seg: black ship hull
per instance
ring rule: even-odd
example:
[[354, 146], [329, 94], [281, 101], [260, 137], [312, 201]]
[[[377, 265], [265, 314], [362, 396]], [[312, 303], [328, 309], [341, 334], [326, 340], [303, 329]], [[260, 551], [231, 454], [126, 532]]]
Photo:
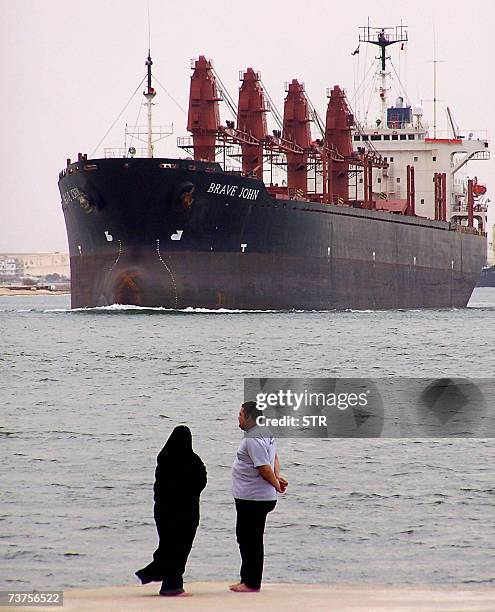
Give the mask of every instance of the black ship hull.
[[71, 298], [72, 308], [106, 306], [114, 303], [165, 308], [292, 309], [316, 310], [339, 309], [439, 308], [466, 306], [485, 262], [486, 237], [457, 231], [448, 223], [347, 207], [271, 197], [260, 180], [223, 172], [219, 165], [187, 160], [151, 159], [104, 159], [76, 162], [60, 175], [59, 185], [68, 234], [71, 263]]

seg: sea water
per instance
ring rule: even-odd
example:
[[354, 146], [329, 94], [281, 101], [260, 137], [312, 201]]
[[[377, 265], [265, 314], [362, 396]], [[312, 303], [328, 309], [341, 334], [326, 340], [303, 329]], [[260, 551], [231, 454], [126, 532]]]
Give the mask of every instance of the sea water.
[[[231, 466], [241, 435], [236, 422], [245, 377], [354, 377], [405, 376], [490, 378], [494, 371], [495, 289], [477, 289], [468, 309], [444, 310], [340, 312], [243, 312], [173, 311], [119, 307], [70, 311], [68, 296], [0, 298], [1, 499], [0, 504], [0, 588], [47, 589], [134, 583], [133, 572], [149, 562], [157, 541], [152, 515], [152, 489], [156, 456], [175, 425], [186, 424], [192, 428], [195, 449], [207, 465], [209, 482], [201, 498], [201, 523], [188, 564], [186, 580], [211, 579], [233, 581], [238, 577], [239, 557], [234, 533], [235, 513], [230, 490]], [[265, 578], [272, 581], [473, 584], [495, 582], [493, 557], [495, 485], [493, 470], [495, 439], [287, 439], [278, 441], [283, 473], [291, 484], [267, 520]]]

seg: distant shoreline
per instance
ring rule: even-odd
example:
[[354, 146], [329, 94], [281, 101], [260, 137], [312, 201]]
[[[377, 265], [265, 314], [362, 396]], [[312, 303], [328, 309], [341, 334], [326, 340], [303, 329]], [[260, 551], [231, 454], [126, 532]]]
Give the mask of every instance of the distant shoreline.
[[18, 290], [14, 290], [4, 287], [0, 287], [0, 297], [9, 296], [33, 296], [40, 295], [44, 296], [51, 295], [70, 295], [70, 291], [52, 291], [44, 289], [35, 290], [22, 289]]

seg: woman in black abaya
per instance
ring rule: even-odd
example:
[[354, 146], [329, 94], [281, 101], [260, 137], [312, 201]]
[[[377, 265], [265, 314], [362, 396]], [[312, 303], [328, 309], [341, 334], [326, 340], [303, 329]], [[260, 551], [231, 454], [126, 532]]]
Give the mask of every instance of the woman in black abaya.
[[155, 581], [162, 581], [160, 595], [180, 595], [184, 593], [183, 584], [183, 576], [188, 556], [190, 552], [199, 522], [199, 497], [207, 482], [206, 470], [202, 461], [192, 448], [192, 437], [190, 429], [185, 426], [178, 426], [173, 431], [157, 458], [154, 489], [154, 515], [159, 538], [159, 545], [153, 556], [153, 561], [143, 569], [137, 571], [136, 574], [143, 584]]

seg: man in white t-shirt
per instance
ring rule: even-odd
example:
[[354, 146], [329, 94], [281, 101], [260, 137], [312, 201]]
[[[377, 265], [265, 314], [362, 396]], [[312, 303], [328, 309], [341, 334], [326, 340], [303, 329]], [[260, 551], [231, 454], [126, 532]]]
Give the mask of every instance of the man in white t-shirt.
[[238, 449], [232, 470], [232, 488], [237, 512], [236, 535], [242, 561], [240, 572], [240, 582], [230, 586], [230, 590], [237, 592], [255, 592], [260, 590], [262, 577], [264, 556], [263, 537], [267, 514], [274, 509], [277, 501], [277, 493], [284, 493], [288, 483], [281, 475], [275, 440], [267, 429], [256, 424], [256, 417], [262, 413], [257, 410], [256, 402], [245, 402], [241, 407], [238, 419], [240, 428], [245, 431], [245, 435]]

